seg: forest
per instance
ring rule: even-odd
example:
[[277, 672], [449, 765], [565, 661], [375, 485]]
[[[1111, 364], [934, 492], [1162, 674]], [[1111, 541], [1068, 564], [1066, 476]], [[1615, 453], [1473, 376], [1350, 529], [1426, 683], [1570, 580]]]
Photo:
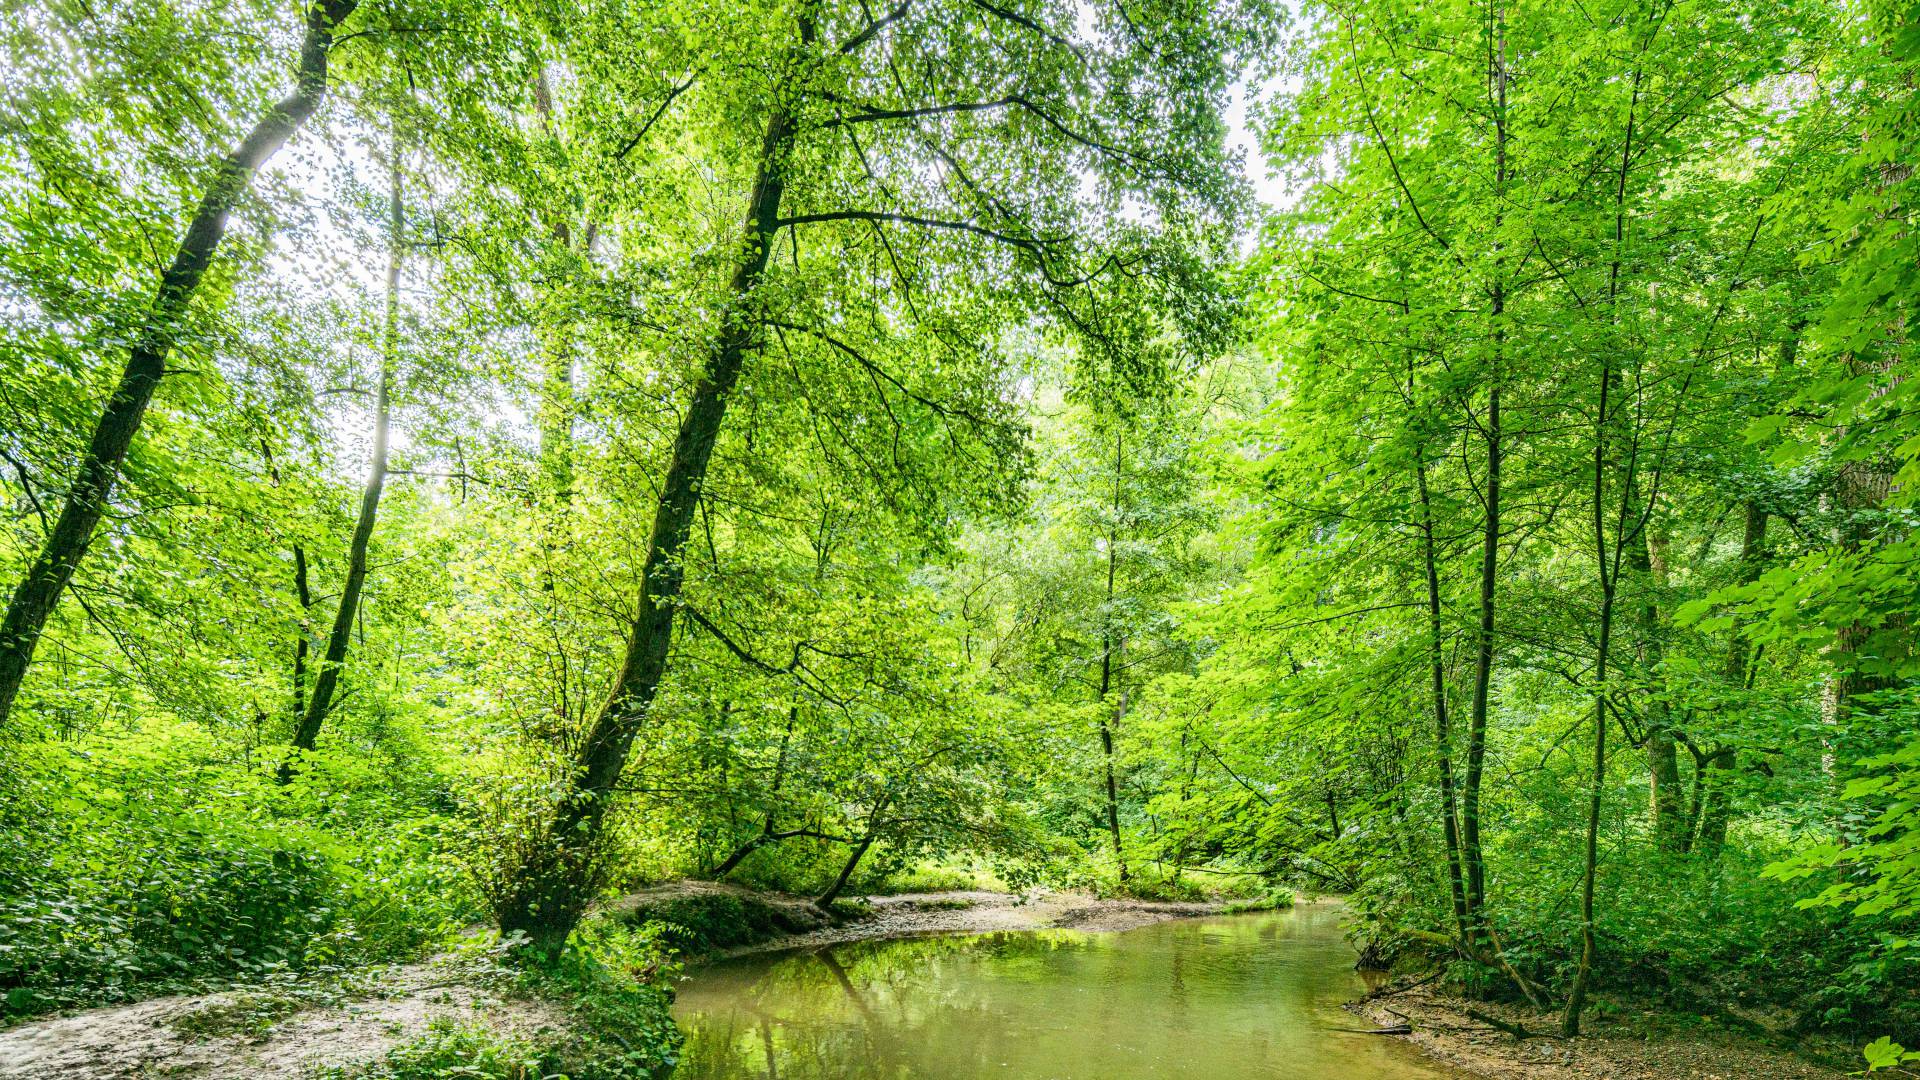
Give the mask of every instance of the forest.
[[[1811, 1067], [1920, 1076], [1920, 501], [1920, 391], [1909, 334], [1920, 298], [1920, 6], [1902, 0], [452, 0], [16, 0], [0, 36], [0, 1050], [0, 1075], [122, 1075], [6, 1060], [55, 1017], [225, 991], [254, 1034], [437, 955], [508, 999], [546, 999], [578, 1019], [559, 1041], [446, 1022], [329, 1077], [666, 1077], [683, 1054], [674, 987], [765, 915], [857, 926], [889, 895], [960, 891], [1257, 908], [1332, 895], [1359, 960], [1540, 1048], [1726, 1033]], [[652, 909], [630, 899], [672, 882], [688, 892]]]

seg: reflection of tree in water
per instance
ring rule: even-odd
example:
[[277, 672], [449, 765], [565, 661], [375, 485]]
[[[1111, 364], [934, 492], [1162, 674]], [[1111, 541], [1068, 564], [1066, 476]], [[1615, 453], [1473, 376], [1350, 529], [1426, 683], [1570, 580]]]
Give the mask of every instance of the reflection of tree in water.
[[1049, 958], [1063, 951], [1089, 948], [1097, 939], [1075, 931], [1026, 931], [967, 936], [953, 935], [847, 943], [778, 958], [728, 998], [733, 1010], [703, 1013], [689, 1022], [679, 1079], [762, 1076], [772, 1080], [892, 1080], [909, 1075], [928, 1034], [967, 1025], [957, 1013], [986, 1014], [987, 1006], [978, 1001], [978, 983], [958, 969], [990, 963], [996, 977], [1022, 979], [1041, 976]]
[[1182, 1076], [1219, 1080], [1287, 1076], [1332, 1080], [1398, 1080], [1445, 1075], [1424, 1066], [1391, 1041], [1328, 1031], [1352, 1025], [1338, 1005], [1362, 989], [1335, 910], [1309, 910], [1170, 924], [1110, 935], [1067, 932], [932, 937], [844, 944], [825, 950], [721, 966], [703, 975], [681, 999], [688, 1038], [680, 1080], [1096, 1080]]

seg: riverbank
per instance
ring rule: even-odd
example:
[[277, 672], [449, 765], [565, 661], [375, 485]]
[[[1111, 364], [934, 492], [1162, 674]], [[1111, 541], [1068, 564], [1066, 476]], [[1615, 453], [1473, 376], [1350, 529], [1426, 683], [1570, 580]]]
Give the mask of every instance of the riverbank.
[[22, 1023], [0, 1031], [0, 1079], [95, 1078], [118, 1080], [160, 1075], [201, 1080], [261, 1080], [312, 1075], [369, 1064], [436, 1031], [476, 1027], [507, 1041], [532, 1043], [563, 1038], [570, 1022], [564, 1002], [520, 990], [513, 973], [489, 961], [447, 955], [425, 963], [359, 970], [345, 977], [286, 981], [207, 995], [175, 995]]
[[[127, 1080], [158, 1075], [195, 1080], [272, 1080], [329, 1073], [353, 1075], [424, 1041], [472, 1031], [494, 1043], [529, 1048], [563, 1047], [594, 1035], [572, 996], [553, 986], [536, 987], [493, 952], [461, 950], [424, 962], [245, 987], [221, 993], [170, 996], [32, 1021], [0, 1030], [0, 1080], [61, 1078]], [[1219, 914], [1225, 905], [1105, 899], [1074, 893], [1009, 894], [957, 891], [878, 896], [842, 904], [831, 918], [801, 899], [702, 882], [675, 882], [629, 895], [608, 907], [604, 915], [634, 925], [661, 918], [694, 926], [702, 933], [745, 938], [695, 951], [712, 958], [815, 947], [849, 941], [937, 934], [1069, 928], [1113, 932], [1167, 920]]]
[[[1568, 1041], [1549, 1034], [1558, 1030], [1558, 1017], [1502, 1004], [1464, 1001], [1420, 986], [1396, 991], [1388, 986], [1348, 1006], [1355, 1014], [1382, 1028], [1410, 1024], [1412, 1034], [1382, 1038], [1404, 1038], [1442, 1063], [1488, 1080], [1837, 1080], [1848, 1073], [1815, 1064], [1789, 1050], [1728, 1029], [1661, 1030], [1660, 1015], [1623, 1012], [1610, 1019], [1590, 1012], [1583, 1036]], [[1530, 1034], [1523, 1040], [1470, 1014], [1476, 1012]]]
[[1121, 931], [1168, 920], [1223, 914], [1230, 906], [1219, 902], [1170, 902], [1096, 897], [1086, 893], [1045, 891], [1015, 894], [978, 890], [955, 890], [861, 897], [836, 905], [832, 916], [824, 915], [807, 900], [714, 883], [682, 881], [631, 894], [612, 907], [616, 916], [634, 922], [650, 920], [692, 925], [693, 943], [712, 958], [728, 958], [755, 953], [803, 949], [845, 942], [930, 934], [1075, 929], [1091, 932]]

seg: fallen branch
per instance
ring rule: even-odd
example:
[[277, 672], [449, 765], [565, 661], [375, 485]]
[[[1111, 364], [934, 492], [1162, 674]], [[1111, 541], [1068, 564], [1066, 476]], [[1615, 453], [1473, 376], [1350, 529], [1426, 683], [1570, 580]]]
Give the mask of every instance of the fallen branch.
[[1409, 992], [1433, 982], [1444, 974], [1444, 970], [1437, 969], [1421, 978], [1408, 982], [1394, 981], [1368, 991], [1360, 1000], [1364, 1003]]
[[1479, 1022], [1504, 1032], [1512, 1037], [1518, 1042], [1531, 1038], [1540, 1037], [1562, 1039], [1566, 1037], [1557, 1033], [1541, 1031], [1531, 1031], [1519, 1022], [1509, 1022], [1474, 1009], [1469, 1008], [1463, 1010], [1467, 1016]]

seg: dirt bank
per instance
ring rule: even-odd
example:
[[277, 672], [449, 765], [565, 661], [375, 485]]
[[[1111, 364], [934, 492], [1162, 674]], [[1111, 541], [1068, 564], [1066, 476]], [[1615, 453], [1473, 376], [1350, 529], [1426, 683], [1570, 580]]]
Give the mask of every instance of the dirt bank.
[[640, 890], [608, 906], [608, 915], [631, 922], [660, 921], [680, 929], [675, 940], [691, 955], [729, 957], [758, 952], [799, 949], [847, 941], [937, 933], [974, 933], [1069, 928], [1091, 931], [1118, 931], [1170, 919], [1220, 914], [1224, 904], [1103, 899], [1080, 893], [1039, 891], [1018, 895], [987, 891], [949, 891], [858, 897], [836, 904], [831, 917], [803, 898], [708, 882], [680, 881]]
[[1362, 1000], [1349, 1007], [1357, 1014], [1380, 1027], [1411, 1023], [1414, 1032], [1404, 1037], [1443, 1062], [1490, 1080], [1835, 1080], [1848, 1074], [1811, 1063], [1789, 1051], [1729, 1032], [1659, 1033], [1651, 1036], [1643, 1018], [1628, 1015], [1611, 1020], [1595, 1018], [1586, 1025], [1589, 1033], [1573, 1041], [1544, 1036], [1519, 1040], [1468, 1014], [1469, 1009], [1534, 1032], [1557, 1032], [1559, 1018], [1502, 1005], [1464, 1001], [1419, 988]]
[[1038, 893], [1024, 896], [982, 891], [949, 891], [863, 898], [871, 914], [864, 918], [770, 938], [764, 942], [728, 949], [725, 955], [808, 947], [846, 941], [937, 933], [976, 933], [1066, 928], [1090, 931], [1119, 931], [1172, 919], [1219, 914], [1225, 909], [1221, 904], [1190, 902], [1156, 902], [1099, 898], [1077, 893]]
[[423, 1034], [438, 1019], [477, 1024], [503, 1034], [531, 1038], [562, 1029], [565, 1017], [555, 1005], [489, 989], [494, 979], [470, 962], [443, 961], [362, 971], [345, 984], [264, 987], [213, 995], [168, 997], [23, 1024], [0, 1031], [0, 1079], [180, 1077], [196, 1080], [263, 1080], [308, 1075], [330, 1067], [368, 1063]]

